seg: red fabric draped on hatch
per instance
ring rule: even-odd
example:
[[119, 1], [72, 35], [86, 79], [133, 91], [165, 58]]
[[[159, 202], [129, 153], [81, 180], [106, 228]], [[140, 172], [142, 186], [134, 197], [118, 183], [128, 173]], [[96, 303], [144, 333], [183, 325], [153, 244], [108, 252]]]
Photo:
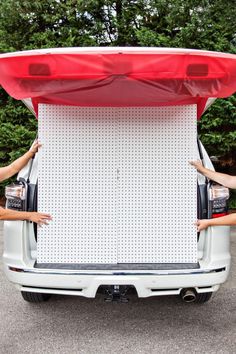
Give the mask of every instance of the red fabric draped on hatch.
[[89, 107], [114, 106], [132, 107], [149, 106], [163, 106], [197, 104], [198, 108], [198, 117], [201, 116], [208, 98], [228, 97], [236, 91], [236, 55], [212, 52], [183, 49], [143, 48], [64, 48], [60, 49], [43, 50], [4, 54], [0, 56], [0, 82], [3, 87], [12, 97], [22, 100], [31, 97], [36, 113], [38, 103], [83, 106]]

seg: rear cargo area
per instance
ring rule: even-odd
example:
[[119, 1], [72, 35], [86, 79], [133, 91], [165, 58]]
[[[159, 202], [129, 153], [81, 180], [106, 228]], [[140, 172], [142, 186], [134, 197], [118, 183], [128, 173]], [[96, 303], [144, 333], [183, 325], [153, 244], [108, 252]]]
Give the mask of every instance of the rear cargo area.
[[132, 268], [143, 269], [140, 265], [145, 264], [151, 269], [154, 264], [197, 264], [197, 236], [194, 224], [197, 216], [197, 184], [196, 171], [187, 162], [197, 158], [196, 129], [197, 105], [165, 107], [74, 107], [39, 104], [39, 138], [43, 145], [39, 153], [38, 210], [48, 212], [53, 216], [53, 221], [46, 227], [38, 229], [37, 264], [80, 265], [81, 269], [92, 268], [98, 265], [106, 265], [116, 269], [116, 265], [128, 265]]

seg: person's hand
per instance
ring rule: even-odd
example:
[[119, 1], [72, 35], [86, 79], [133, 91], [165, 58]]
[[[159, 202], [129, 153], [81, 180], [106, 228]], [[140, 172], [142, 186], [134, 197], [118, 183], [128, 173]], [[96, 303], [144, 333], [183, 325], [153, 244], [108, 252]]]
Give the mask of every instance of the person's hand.
[[194, 224], [197, 226], [197, 232], [199, 232], [209, 227], [210, 226], [209, 224], [209, 220], [207, 219], [204, 219], [200, 220], [196, 220], [198, 221]]
[[190, 164], [197, 169], [197, 171], [201, 172], [203, 169], [204, 168], [201, 161], [199, 160], [195, 160], [193, 161], [189, 161]]
[[29, 221], [35, 222], [36, 223], [40, 225], [38, 226], [41, 226], [45, 224], [46, 225], [48, 225], [48, 221], [52, 220], [52, 218], [50, 214], [43, 213], [37, 212], [29, 212]]
[[39, 148], [43, 145], [41, 144], [40, 144], [38, 140], [35, 140], [30, 149], [29, 148], [29, 152], [33, 154], [34, 156], [35, 154], [38, 150], [38, 148]]

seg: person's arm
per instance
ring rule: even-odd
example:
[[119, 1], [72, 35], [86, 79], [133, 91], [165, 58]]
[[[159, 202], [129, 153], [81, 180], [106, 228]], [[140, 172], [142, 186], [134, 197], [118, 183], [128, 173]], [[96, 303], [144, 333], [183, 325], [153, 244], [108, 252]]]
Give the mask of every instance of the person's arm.
[[52, 218], [49, 214], [37, 212], [27, 212], [15, 211], [13, 210], [0, 208], [0, 220], [26, 220], [34, 222], [40, 225], [47, 224], [48, 224], [48, 221], [52, 220]]
[[217, 172], [211, 170], [206, 168], [202, 165], [201, 161], [197, 160], [198, 161], [190, 161], [190, 164], [196, 168], [198, 172], [199, 172], [208, 178], [226, 187], [231, 188], [236, 188], [236, 176], [232, 176], [230, 175]]
[[197, 220], [196, 224], [197, 228], [198, 233], [199, 232], [209, 227], [210, 226], [235, 226], [236, 224], [236, 213], [234, 213], [229, 215], [223, 216], [218, 218], [208, 219]]
[[42, 145], [37, 142], [39, 141], [35, 141], [29, 151], [28, 151], [22, 156], [10, 164], [9, 166], [3, 167], [0, 168], [0, 182], [11, 177], [20, 171], [28, 162], [35, 154], [38, 150], [38, 148]]

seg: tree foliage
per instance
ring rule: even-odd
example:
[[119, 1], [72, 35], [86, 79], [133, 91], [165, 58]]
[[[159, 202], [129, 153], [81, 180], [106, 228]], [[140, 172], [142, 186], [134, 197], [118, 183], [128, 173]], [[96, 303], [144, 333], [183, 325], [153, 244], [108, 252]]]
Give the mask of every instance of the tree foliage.
[[232, 165], [235, 159], [236, 143], [236, 96], [232, 96], [226, 100], [227, 99], [218, 99], [212, 106], [204, 115], [201, 119], [199, 123], [200, 137], [204, 145], [208, 146], [208, 151], [210, 155], [215, 155], [218, 157], [225, 157], [224, 162], [222, 159], [222, 163]]
[[226, 2], [222, 0], [118, 0], [42, 0], [38, 1], [22, 0], [0, 0], [0, 51], [4, 52], [27, 49], [68, 46], [153, 46], [190, 48], [220, 51], [235, 52], [235, 43], [236, 39], [235, 20], [236, 13], [235, 0], [230, 0]]
[[[38, 1], [24, 0], [0, 0], [0, 52], [7, 52], [41, 48], [81, 46], [147, 46], [192, 48], [236, 53], [236, 11], [235, 0], [164, 0], [42, 0]], [[210, 154], [218, 156], [224, 164], [236, 164], [235, 147], [236, 143], [235, 114], [236, 97], [217, 101], [204, 116], [199, 126], [201, 138]], [[0, 165], [6, 164], [19, 155], [28, 147], [35, 134], [37, 123], [24, 106], [8, 97], [5, 92], [1, 91], [0, 96], [0, 143], [1, 147], [0, 158]]]

